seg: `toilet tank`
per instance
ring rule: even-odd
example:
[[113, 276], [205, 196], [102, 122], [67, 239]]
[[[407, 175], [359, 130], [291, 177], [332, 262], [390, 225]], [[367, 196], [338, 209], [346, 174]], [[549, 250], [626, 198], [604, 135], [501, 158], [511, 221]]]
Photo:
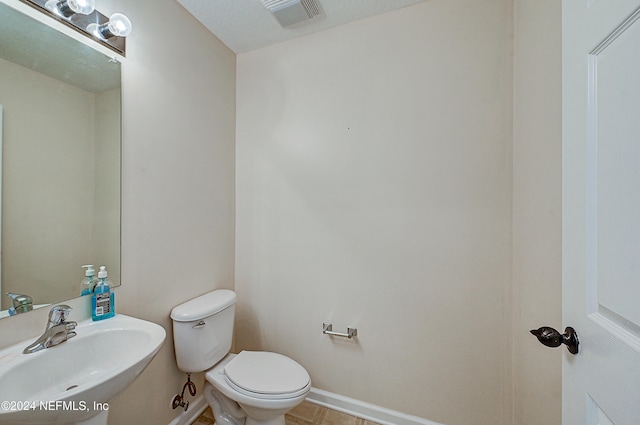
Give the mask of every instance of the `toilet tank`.
[[173, 323], [173, 332], [174, 346], [178, 368], [182, 371], [188, 373], [206, 371], [226, 356], [230, 351], [232, 342], [236, 296], [234, 291], [223, 289], [207, 293], [177, 306], [170, 312]]

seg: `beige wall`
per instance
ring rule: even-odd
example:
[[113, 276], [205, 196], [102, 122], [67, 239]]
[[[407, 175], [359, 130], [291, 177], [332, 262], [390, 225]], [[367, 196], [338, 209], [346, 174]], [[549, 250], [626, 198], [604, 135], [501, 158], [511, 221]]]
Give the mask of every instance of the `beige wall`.
[[[153, 321], [164, 326], [167, 331], [167, 341], [146, 372], [112, 406], [109, 424], [168, 423], [181, 412], [170, 408], [170, 400], [183, 386], [187, 377], [176, 369], [169, 313], [174, 306], [196, 296], [217, 288], [233, 288], [234, 272], [235, 55], [173, 0], [114, 0], [102, 8], [107, 14], [122, 10], [135, 23], [134, 32], [127, 42], [127, 59], [123, 64], [123, 189], [122, 266], [123, 286], [117, 293], [118, 311]], [[157, 29], [169, 20], [174, 28], [169, 35]]]
[[[503, 0], [431, 0], [415, 6], [238, 56], [236, 289], [239, 296], [236, 343], [239, 348], [276, 350], [297, 359], [309, 370], [315, 387], [450, 425], [511, 424], [511, 183], [511, 119], [512, 105], [511, 50], [511, 2]], [[354, 324], [360, 333], [356, 341], [334, 340], [321, 334], [322, 321], [332, 321], [337, 331]]]
[[559, 425], [561, 421], [561, 360], [564, 350], [552, 350], [541, 345], [528, 331], [546, 325], [562, 330], [561, 303], [561, 222], [562, 214], [561, 177], [561, 2], [556, 0], [515, 0], [514, 117], [513, 233], [514, 339], [514, 425]]

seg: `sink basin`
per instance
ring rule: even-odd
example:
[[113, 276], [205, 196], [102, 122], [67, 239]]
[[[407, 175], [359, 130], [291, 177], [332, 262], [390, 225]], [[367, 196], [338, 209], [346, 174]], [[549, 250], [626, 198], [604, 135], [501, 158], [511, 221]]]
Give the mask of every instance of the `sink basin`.
[[30, 354], [22, 354], [23, 349], [36, 338], [30, 339], [0, 351], [0, 424], [6, 425], [47, 424], [95, 424], [106, 423], [109, 402], [128, 387], [147, 366], [159, 350], [166, 336], [165, 330], [157, 324], [117, 313], [113, 318], [95, 322], [90, 319], [79, 322], [75, 330], [76, 336], [58, 345]]

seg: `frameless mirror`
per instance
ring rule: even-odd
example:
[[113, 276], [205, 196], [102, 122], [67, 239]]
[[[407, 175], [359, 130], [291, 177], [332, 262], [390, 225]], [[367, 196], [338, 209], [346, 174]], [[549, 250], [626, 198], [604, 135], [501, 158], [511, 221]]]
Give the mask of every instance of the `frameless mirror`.
[[120, 63], [84, 44], [0, 2], [0, 105], [2, 160], [0, 274], [0, 317], [6, 316], [12, 303], [6, 292], [29, 295], [35, 306], [51, 304], [79, 296], [84, 264], [106, 265], [110, 280], [117, 286], [120, 282], [120, 186], [121, 112]]

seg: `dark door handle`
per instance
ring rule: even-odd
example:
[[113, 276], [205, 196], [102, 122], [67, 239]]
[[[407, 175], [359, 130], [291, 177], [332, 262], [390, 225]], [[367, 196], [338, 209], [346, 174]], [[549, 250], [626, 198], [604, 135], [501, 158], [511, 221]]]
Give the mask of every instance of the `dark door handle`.
[[538, 329], [529, 331], [544, 345], [550, 347], [558, 347], [563, 344], [566, 345], [569, 352], [575, 355], [579, 352], [579, 342], [577, 332], [571, 327], [565, 328], [565, 333], [561, 334], [553, 328], [544, 326]]

